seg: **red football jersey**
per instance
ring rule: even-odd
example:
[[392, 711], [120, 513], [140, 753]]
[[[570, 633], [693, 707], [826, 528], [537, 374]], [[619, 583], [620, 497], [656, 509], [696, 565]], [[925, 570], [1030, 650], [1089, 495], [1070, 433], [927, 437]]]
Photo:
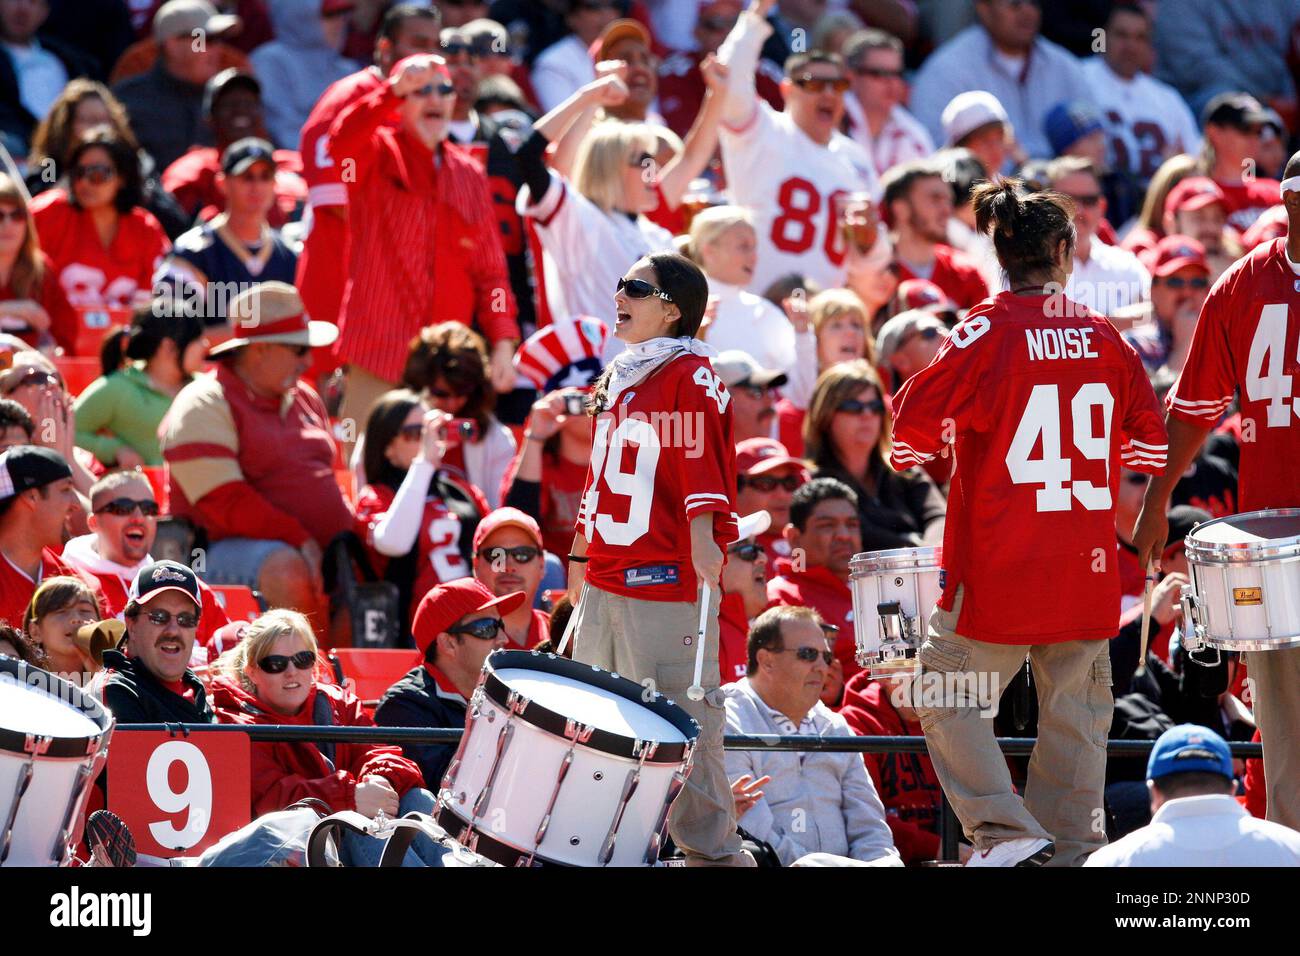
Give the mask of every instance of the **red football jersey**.
[[1238, 390], [1241, 415], [1241, 432], [1238, 494], [1240, 511], [1300, 506], [1300, 400], [1300, 276], [1287, 262], [1284, 237], [1260, 246], [1231, 266], [1215, 284], [1202, 307], [1186, 363], [1167, 399], [1170, 414], [1207, 429], [1214, 426]]
[[1005, 644], [1035, 644], [1114, 637], [1121, 605], [1114, 509], [1121, 466], [1154, 474], [1164, 470], [1168, 442], [1159, 406], [1138, 356], [1107, 319], [1061, 296], [1020, 296], [1005, 291], [974, 309], [958, 324], [930, 366], [913, 376], [895, 396], [892, 465], [899, 470], [924, 463], [954, 441], [957, 465], [950, 492], [944, 544], [941, 607], [951, 611], [957, 585], [965, 585], [958, 632], [973, 639]]
[[734, 500], [736, 485], [731, 397], [706, 358], [686, 354], [669, 361], [633, 387], [621, 392], [613, 409], [594, 418], [592, 458], [578, 515], [578, 527], [588, 542], [586, 580], [593, 586], [616, 594], [645, 600], [692, 602], [697, 598], [697, 582], [691, 558], [690, 521], [698, 515], [714, 512], [714, 538], [723, 552], [737, 534]]
[[[24, 615], [39, 582], [33, 580], [5, 556], [0, 553], [0, 622], [21, 629]], [[103, 589], [95, 576], [78, 570], [69, 565], [51, 549], [45, 548], [42, 552], [41, 580], [62, 575], [77, 577], [84, 581], [94, 594], [97, 604], [102, 609], [104, 605]]]
[[1246, 232], [1262, 214], [1278, 203], [1280, 194], [1280, 184], [1276, 179], [1262, 178], [1254, 178], [1249, 181], [1227, 182], [1216, 180], [1225, 197], [1227, 205], [1227, 223], [1239, 232]]
[[929, 276], [918, 276], [903, 261], [897, 261], [899, 281], [914, 278], [927, 278], [937, 286], [959, 307], [965, 309], [972, 308], [988, 297], [990, 292], [977, 264], [969, 256], [944, 244], [937, 244], [934, 248], [934, 263]]
[[[418, 560], [411, 604], [412, 619], [420, 599], [431, 589], [439, 584], [470, 576], [471, 570], [459, 550], [461, 524], [458, 516], [447, 508], [441, 498], [430, 497], [426, 499], [416, 544]], [[373, 549], [373, 530], [391, 506], [395, 497], [395, 490], [385, 485], [367, 485], [358, 496], [356, 507], [356, 531], [370, 550], [372, 558], [381, 564], [375, 570], [382, 575], [386, 559]]]

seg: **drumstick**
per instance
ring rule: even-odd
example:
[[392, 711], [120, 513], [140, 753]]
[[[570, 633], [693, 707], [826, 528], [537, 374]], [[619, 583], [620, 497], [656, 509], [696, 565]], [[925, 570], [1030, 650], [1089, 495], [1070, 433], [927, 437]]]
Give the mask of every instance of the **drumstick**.
[[699, 625], [698, 629], [693, 682], [687, 691], [687, 695], [690, 700], [697, 701], [704, 699], [705, 692], [702, 686], [702, 673], [709, 608], [711, 597], [710, 587], [707, 581], [701, 581], [701, 601]]
[[[571, 608], [570, 615], [567, 622], [559, 645], [556, 651], [556, 656], [563, 657], [566, 649], [573, 633], [578, 615], [578, 603], [574, 603]], [[581, 600], [581, 591], [579, 594], [579, 603]]]
[[1146, 570], [1146, 575], [1142, 614], [1139, 663], [1134, 676], [1140, 676], [1144, 673], [1148, 642], [1149, 628], [1152, 610], [1152, 601], [1153, 583], [1155, 578], [1153, 561], [1149, 561]]

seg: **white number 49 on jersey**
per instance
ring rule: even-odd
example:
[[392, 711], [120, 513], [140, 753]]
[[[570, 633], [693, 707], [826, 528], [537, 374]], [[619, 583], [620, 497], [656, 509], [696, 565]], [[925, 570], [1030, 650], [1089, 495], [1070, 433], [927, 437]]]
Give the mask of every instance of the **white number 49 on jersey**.
[[717, 403], [720, 414], [724, 413], [731, 397], [719, 377], [714, 374], [705, 366], [700, 366], [694, 374], [693, 381], [703, 387], [707, 395]]

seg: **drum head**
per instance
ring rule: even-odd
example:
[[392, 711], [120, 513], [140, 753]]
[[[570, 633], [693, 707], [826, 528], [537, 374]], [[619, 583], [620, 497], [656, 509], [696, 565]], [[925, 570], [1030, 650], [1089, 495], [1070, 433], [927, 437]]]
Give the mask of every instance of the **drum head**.
[[1251, 512], [1230, 516], [1204, 523], [1193, 530], [1187, 537], [1195, 544], [1238, 545], [1247, 547], [1264, 545], [1279, 546], [1300, 541], [1300, 509]]
[[0, 749], [20, 754], [25, 753], [29, 735], [52, 739], [44, 755], [50, 757], [83, 757], [97, 746], [100, 738], [111, 726], [111, 717], [101, 703], [66, 680], [12, 658], [0, 657]]

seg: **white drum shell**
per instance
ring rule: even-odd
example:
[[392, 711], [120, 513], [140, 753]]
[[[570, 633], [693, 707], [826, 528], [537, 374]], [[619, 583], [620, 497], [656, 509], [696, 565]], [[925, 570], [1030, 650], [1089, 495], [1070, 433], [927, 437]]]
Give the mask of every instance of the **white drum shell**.
[[877, 608], [882, 603], [897, 602], [903, 615], [915, 621], [918, 634], [923, 640], [930, 616], [942, 593], [939, 581], [942, 549], [937, 547], [920, 547], [861, 553], [851, 560], [851, 585], [856, 642], [859, 660], [878, 661], [884, 638], [883, 628]]
[[[86, 781], [78, 778], [81, 768], [93, 760], [93, 754], [83, 759], [37, 757], [33, 764], [33, 775], [20, 803], [13, 825], [11, 843], [4, 866], [59, 866], [63, 861], [64, 848], [58, 841], [70, 800], [78, 793], [78, 786], [86, 790]], [[0, 827], [7, 820], [27, 760], [26, 756], [0, 750]]]
[[[489, 697], [482, 697], [478, 714], [469, 727], [459, 762], [451, 768], [452, 777], [440, 794], [440, 802], [477, 830], [526, 853], [533, 851], [537, 832], [560, 776], [563, 761], [572, 744], [510, 714]], [[549, 827], [536, 853], [539, 859], [574, 866], [600, 866], [599, 853], [617, 813], [628, 774], [635, 770], [637, 761], [607, 754], [578, 744], [553, 808]], [[639, 783], [624, 811], [610, 866], [641, 866], [669, 796], [673, 776], [684, 764], [642, 763]], [[514, 727], [511, 740], [502, 756], [489, 800], [478, 815], [473, 814], [474, 803], [487, 783], [496, 757], [499, 736], [511, 720]]]

